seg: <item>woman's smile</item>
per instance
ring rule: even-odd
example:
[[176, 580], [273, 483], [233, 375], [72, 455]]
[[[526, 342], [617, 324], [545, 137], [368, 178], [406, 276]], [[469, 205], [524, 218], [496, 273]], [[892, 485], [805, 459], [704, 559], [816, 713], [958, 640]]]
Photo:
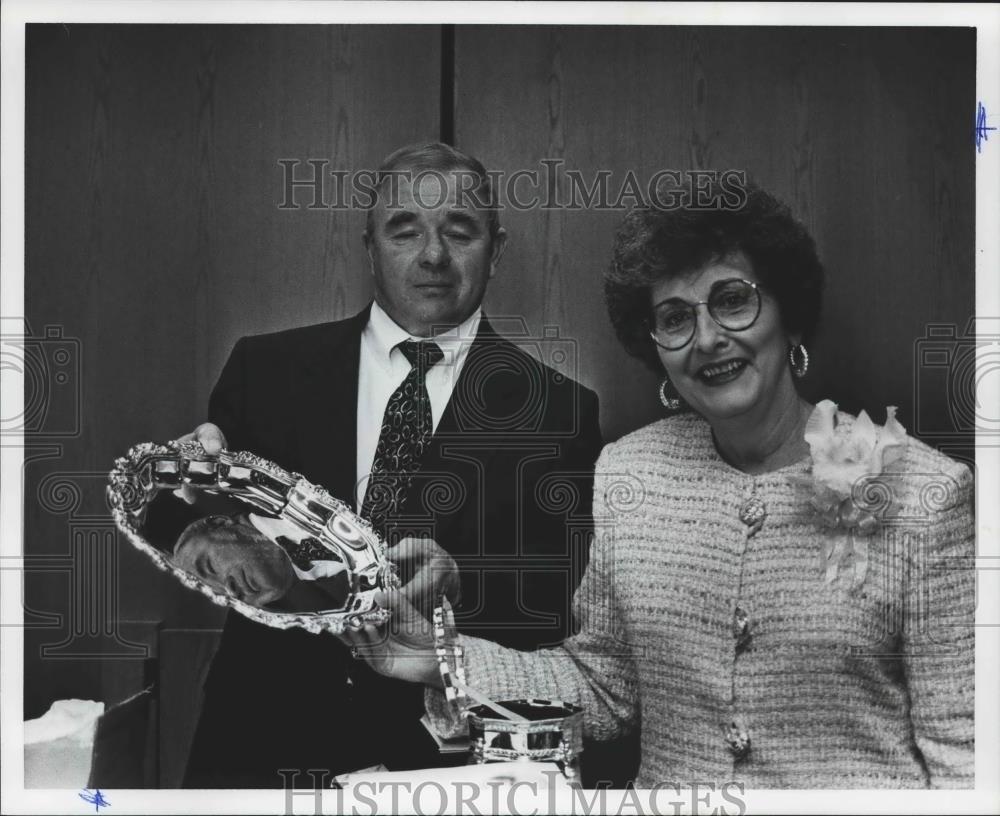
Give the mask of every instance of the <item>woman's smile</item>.
[[743, 359], [730, 359], [725, 361], [705, 365], [698, 369], [695, 376], [703, 383], [710, 386], [718, 386], [730, 383], [739, 377], [744, 372], [748, 365], [747, 361]]

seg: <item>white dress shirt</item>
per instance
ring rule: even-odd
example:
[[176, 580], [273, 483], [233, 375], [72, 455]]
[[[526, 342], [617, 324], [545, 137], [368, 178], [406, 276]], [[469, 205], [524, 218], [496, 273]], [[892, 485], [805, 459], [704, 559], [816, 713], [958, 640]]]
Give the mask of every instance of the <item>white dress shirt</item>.
[[373, 303], [369, 320], [362, 333], [361, 339], [357, 413], [356, 510], [360, 512], [375, 456], [385, 410], [390, 397], [410, 372], [411, 365], [397, 345], [409, 339], [418, 342], [433, 340], [443, 352], [443, 359], [427, 371], [425, 382], [430, 400], [433, 425], [435, 432], [445, 410], [477, 332], [482, 316], [480, 308], [459, 325], [431, 338], [414, 337], [397, 325], [377, 303]]

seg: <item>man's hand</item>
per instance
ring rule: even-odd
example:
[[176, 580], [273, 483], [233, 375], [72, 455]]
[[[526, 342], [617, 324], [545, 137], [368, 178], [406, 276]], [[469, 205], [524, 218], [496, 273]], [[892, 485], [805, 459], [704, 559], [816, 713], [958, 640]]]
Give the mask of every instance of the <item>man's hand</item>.
[[[177, 442], [199, 442], [208, 454], [215, 455], [228, 446], [224, 435], [219, 427], [211, 423], [203, 423], [195, 428], [195, 430], [178, 438]], [[174, 491], [174, 494], [189, 504], [195, 504], [198, 492], [187, 485], [183, 485]]]
[[408, 602], [424, 617], [430, 618], [434, 608], [440, 604], [441, 595], [445, 596], [453, 606], [457, 606], [460, 600], [461, 590], [458, 567], [453, 558], [432, 539], [406, 538], [387, 550], [387, 558], [398, 566], [401, 581], [404, 585], [400, 591]]
[[403, 590], [392, 590], [378, 594], [377, 599], [379, 604], [391, 612], [390, 622], [383, 626], [367, 625], [358, 629], [346, 629], [340, 638], [345, 644], [351, 647], [357, 658], [363, 659], [377, 672], [390, 677], [440, 688], [443, 684], [438, 667], [434, 646], [432, 626], [407, 599], [403, 594]]

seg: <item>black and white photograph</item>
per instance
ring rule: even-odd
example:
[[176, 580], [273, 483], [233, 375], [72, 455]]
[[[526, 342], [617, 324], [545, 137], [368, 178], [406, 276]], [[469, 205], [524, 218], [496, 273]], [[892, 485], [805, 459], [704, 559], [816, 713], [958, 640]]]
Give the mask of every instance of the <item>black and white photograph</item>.
[[4, 813], [509, 813], [1000, 812], [1000, 519], [996, 505], [1000, 451], [1000, 5], [567, 3], [19, 2], [3, 4], [2, 413], [2, 724]]

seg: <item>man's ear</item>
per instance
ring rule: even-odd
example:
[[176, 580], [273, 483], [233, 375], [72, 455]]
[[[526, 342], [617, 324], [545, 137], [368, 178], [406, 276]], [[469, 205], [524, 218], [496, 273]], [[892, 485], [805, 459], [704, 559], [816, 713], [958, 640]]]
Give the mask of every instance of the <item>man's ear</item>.
[[491, 278], [495, 275], [497, 267], [506, 248], [507, 240], [507, 233], [505, 229], [500, 227], [493, 239], [490, 263], [490, 270], [489, 277]]

